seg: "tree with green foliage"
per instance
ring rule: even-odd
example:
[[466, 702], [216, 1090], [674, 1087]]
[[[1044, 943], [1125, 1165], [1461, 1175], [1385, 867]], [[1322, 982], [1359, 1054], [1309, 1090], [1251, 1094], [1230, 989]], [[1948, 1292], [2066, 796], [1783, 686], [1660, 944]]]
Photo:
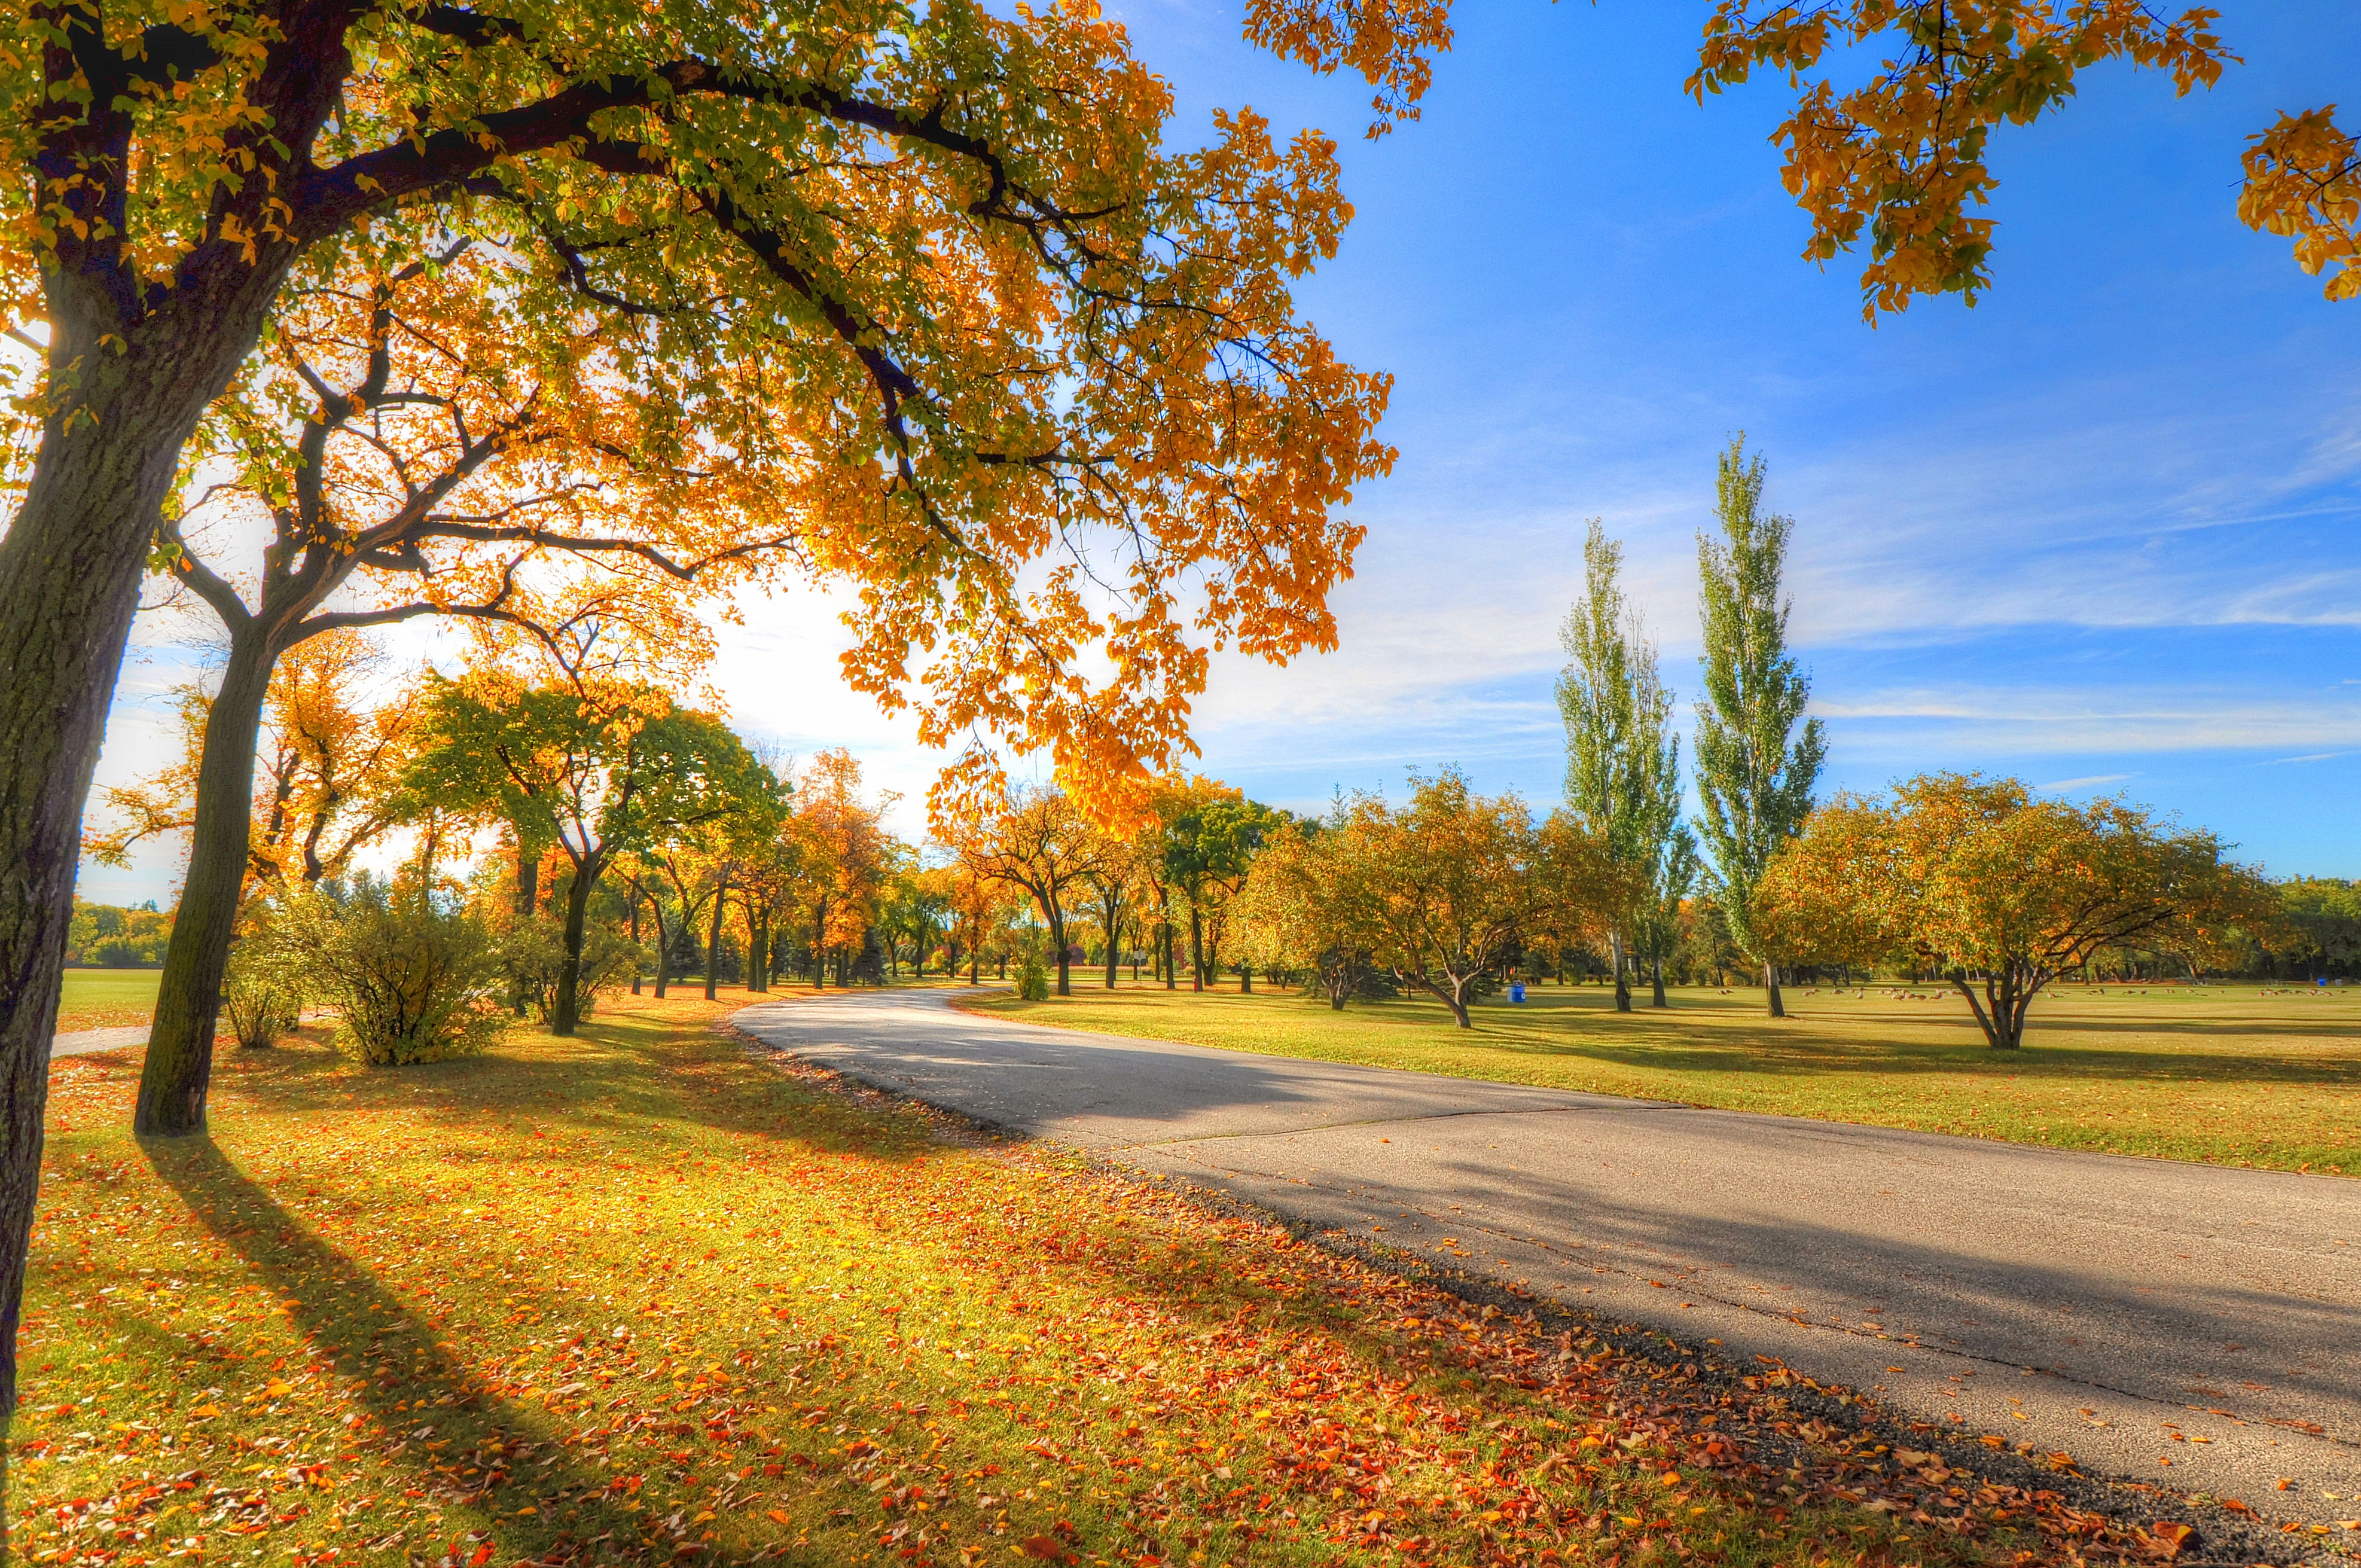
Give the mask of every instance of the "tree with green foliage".
[[1737, 945], [1763, 972], [1769, 1016], [1784, 1017], [1774, 954], [1759, 939], [1752, 919], [1754, 892], [1777, 849], [1798, 832], [1810, 813], [1827, 744], [1821, 721], [1805, 718], [1810, 686], [1786, 647], [1789, 603], [1783, 596], [1783, 575], [1794, 519], [1762, 510], [1766, 465], [1759, 455], [1748, 458], [1741, 434], [1718, 459], [1716, 511], [1721, 536], [1699, 533], [1700, 609], [1704, 633], [1703, 696], [1697, 706], [1695, 760], [1704, 842], [1711, 857], [1713, 892]]
[[2318, 878], [2294, 878], [2278, 885], [2283, 926], [2266, 959], [2272, 970], [2291, 978], [2351, 978], [2361, 971], [2361, 883]]
[[[1169, 896], [1174, 896], [1188, 908], [1193, 991], [1203, 992], [1214, 980], [1229, 901], [1237, 894], [1266, 837], [1282, 819], [1279, 815], [1221, 782], [1199, 776], [1158, 791], [1153, 805], [1157, 818], [1156, 872]], [[1242, 990], [1251, 990], [1250, 981], [1242, 981]]]
[[1685, 822], [1676, 822], [1666, 837], [1661, 853], [1648, 869], [1649, 877], [1633, 916], [1633, 956], [1650, 978], [1653, 1007], [1668, 1006], [1664, 978], [1665, 965], [1682, 949], [1685, 938], [1684, 911], [1700, 870], [1696, 834]]
[[879, 926], [886, 939], [889, 962], [897, 973], [902, 945], [907, 941], [917, 978], [924, 978], [926, 959], [939, 942], [950, 919], [951, 899], [950, 879], [943, 868], [925, 865], [913, 847], [896, 844], [890, 848], [886, 891], [880, 910]]
[[577, 991], [591, 893], [615, 856], [758, 812], [785, 815], [784, 793], [777, 780], [719, 719], [675, 706], [666, 695], [643, 685], [585, 688], [565, 684], [533, 688], [488, 675], [465, 683], [441, 682], [424, 705], [412, 787], [423, 795], [524, 825], [560, 848], [573, 865], [564, 919], [565, 962], [551, 1021], [553, 1034], [570, 1036], [579, 1022]]
[[1659, 677], [1656, 649], [1620, 586], [1622, 549], [1593, 518], [1585, 544], [1586, 588], [1561, 628], [1561, 641], [1570, 657], [1555, 690], [1568, 744], [1565, 801], [1576, 821], [1604, 845], [1614, 862], [1633, 873], [1634, 905], [1611, 920], [1609, 931], [1617, 1012], [1631, 1011], [1630, 960], [1633, 956], [1652, 964], [1654, 1006], [1667, 1005], [1662, 978], [1667, 900], [1675, 916], [1696, 871], [1694, 838], [1680, 817], [1682, 790], [1678, 736], [1671, 728], [1672, 697]]

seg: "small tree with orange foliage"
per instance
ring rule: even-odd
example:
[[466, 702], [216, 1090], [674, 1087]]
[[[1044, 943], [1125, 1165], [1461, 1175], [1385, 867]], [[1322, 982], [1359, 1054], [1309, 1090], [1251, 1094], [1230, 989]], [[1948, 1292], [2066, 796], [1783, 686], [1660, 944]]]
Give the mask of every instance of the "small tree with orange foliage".
[[[384, 659], [362, 632], [348, 629], [322, 635], [291, 650], [272, 674], [262, 714], [259, 776], [254, 784], [245, 891], [251, 894], [257, 883], [312, 884], [344, 872], [355, 854], [390, 831], [400, 817], [399, 775], [406, 758], [414, 690], [405, 685], [368, 703], [367, 677]], [[142, 840], [192, 830], [211, 700], [192, 685], [180, 691], [183, 758], [156, 774], [101, 792], [116, 820], [86, 835], [84, 849], [102, 863], [121, 865]]]
[[819, 751], [796, 787], [795, 820], [805, 848], [803, 889], [817, 984], [824, 986], [832, 961], [840, 985], [850, 983], [874, 926], [884, 890], [888, 840], [882, 818], [895, 798], [889, 792], [873, 800], [864, 795], [861, 764], [846, 748]]
[[1602, 841], [1582, 831], [1561, 811], [1538, 826], [1515, 795], [1476, 796], [1455, 768], [1430, 777], [1411, 776], [1411, 800], [1398, 812], [1375, 796], [1356, 796], [1323, 833], [1340, 834], [1338, 851], [1353, 862], [1345, 894], [1351, 914], [1341, 929], [1366, 931], [1379, 962], [1406, 985], [1424, 990], [1445, 1004], [1461, 1028], [1472, 1027], [1469, 1003], [1478, 978], [1499, 970], [1529, 943], [1593, 930], [1629, 903], [1635, 884], [1630, 869], [1619, 866]]
[[2080, 805], [2037, 798], [2018, 780], [1938, 773], [1897, 784], [1891, 798], [1841, 796], [1812, 814], [1803, 833], [1773, 859], [1760, 893], [1769, 942], [1794, 960], [1863, 963], [1898, 957], [1943, 973], [1966, 999], [1993, 1049], [2021, 1047], [2029, 1007], [2043, 988], [2107, 948], [2175, 953], [2197, 962], [2220, 952], [2232, 930], [2275, 931], [2280, 919], [2274, 890], [2256, 872], [2224, 861], [2223, 844], [2209, 832], [2178, 830], [2119, 798]]
[[1012, 791], [993, 810], [972, 812], [951, 829], [953, 846], [974, 877], [996, 882], [1027, 894], [1042, 916], [1055, 955], [1057, 995], [1071, 995], [1070, 952], [1067, 922], [1077, 897], [1086, 895], [1096, 881], [1113, 871], [1120, 842], [1099, 828], [1068, 792], [1050, 784]]

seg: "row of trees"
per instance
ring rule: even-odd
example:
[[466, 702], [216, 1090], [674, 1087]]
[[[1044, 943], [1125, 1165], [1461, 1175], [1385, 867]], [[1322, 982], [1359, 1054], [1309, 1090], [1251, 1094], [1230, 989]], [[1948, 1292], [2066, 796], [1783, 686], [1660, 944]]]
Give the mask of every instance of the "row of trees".
[[[1602, 842], [1631, 891], [1609, 917], [1609, 940], [1617, 1008], [1630, 1009], [1629, 972], [1634, 963], [1652, 980], [1653, 1005], [1664, 1006], [1664, 969], [1679, 938], [1681, 910], [1704, 872], [1719, 918], [1734, 946], [1761, 970], [1770, 1015], [1783, 1016], [1775, 952], [1758, 927], [1755, 894], [1773, 858], [1807, 817], [1827, 748], [1821, 721], [1805, 717], [1810, 688], [1785, 644], [1789, 606], [1782, 583], [1794, 520], [1763, 510], [1765, 462], [1747, 455], [1741, 436], [1718, 459], [1716, 514], [1719, 532], [1698, 535], [1702, 694], [1694, 712], [1698, 827], [1686, 821], [1679, 738], [1671, 727], [1673, 698], [1659, 672], [1656, 646], [1621, 589], [1622, 550], [1593, 519], [1585, 546], [1586, 587], [1561, 630], [1569, 659], [1556, 690], [1567, 737], [1566, 805], [1573, 817]], [[1699, 830], [1709, 860], [1701, 869]]]
[[1095, 925], [1111, 988], [1122, 951], [1148, 948], [1163, 984], [1177, 987], [1184, 959], [1191, 988], [1212, 985], [1227, 959], [1246, 991], [1256, 974], [1312, 976], [1338, 1008], [1374, 978], [1433, 996], [1464, 1028], [1477, 991], [1522, 961], [1528, 949], [1591, 936], [1627, 898], [1630, 880], [1601, 842], [1562, 811], [1539, 823], [1516, 795], [1477, 796], [1455, 769], [1415, 777], [1402, 806], [1368, 793], [1340, 800], [1327, 816], [1308, 819], [1266, 806], [1217, 782], [1197, 777], [1148, 791], [1130, 826], [1112, 830], [1100, 826], [1055, 786], [1020, 791], [950, 826], [958, 884], [984, 898], [994, 886], [1019, 892], [1038, 916], [1056, 962], [1057, 993], [1070, 995], [1073, 926], [1082, 918]]
[[1679, 746], [1654, 645], [1620, 590], [1621, 549], [1594, 520], [1586, 544], [1586, 587], [1561, 634], [1570, 658], [1557, 689], [1568, 742], [1567, 806], [1620, 871], [1627, 899], [1610, 911], [1609, 939], [1618, 1009], [1629, 1009], [1628, 965], [1634, 960], [1653, 978], [1654, 1005], [1665, 1005], [1662, 976], [1694, 890], [1708, 908], [1715, 931], [1760, 969], [1769, 1014], [1784, 1014], [1778, 975], [1783, 965], [1891, 966], [1944, 975], [1960, 991], [1994, 1047], [2019, 1046], [2029, 1003], [2052, 980], [2127, 949], [2170, 956], [2185, 967], [2223, 964], [2238, 949], [2288, 946], [2280, 894], [2250, 870], [2231, 863], [2213, 835], [2179, 829], [2119, 799], [2077, 806], [2037, 797], [2020, 782], [1946, 773], [1912, 779], [1881, 798], [1846, 795], [1815, 806], [1827, 740], [1819, 720], [1806, 717], [1810, 685], [1786, 646], [1790, 605], [1782, 585], [1794, 520], [1764, 510], [1765, 464], [1737, 438], [1719, 457], [1715, 530], [1697, 538], [1703, 650], [1695, 717], [1697, 828], [1685, 820]]
[[[295, 0], [189, 10], [39, 0], [16, 11], [0, 131], [18, 176], [2, 192], [5, 485], [16, 501], [0, 558], [0, 1325], [15, 1324], [39, 1166], [47, 1069], [86, 794], [143, 577], [159, 574], [219, 620], [228, 652], [189, 794], [192, 848], [139, 1114], [147, 1133], [197, 1132], [219, 994], [250, 870], [255, 751], [277, 662], [315, 637], [432, 614], [563, 647], [636, 621], [653, 650], [697, 635], [688, 598], [785, 571], [850, 590], [852, 685], [917, 711], [927, 740], [970, 733], [1053, 753], [1073, 777], [1123, 779], [1170, 764], [1212, 642], [1277, 659], [1334, 641], [1325, 598], [1361, 536], [1340, 514], [1356, 483], [1391, 462], [1373, 434], [1387, 381], [1342, 363], [1294, 305], [1291, 280], [1333, 251], [1345, 218], [1332, 143], [1312, 132], [1282, 144], [1259, 115], [1222, 115], [1208, 137], [1167, 135], [1171, 98], [1093, 9], [879, 5], [700, 9], [581, 4], [555, 12]], [[1440, 23], [1341, 38], [1318, 5], [1261, 21], [1267, 42], [1413, 94]], [[735, 768], [654, 703], [581, 692], [611, 746]], [[452, 768], [541, 812], [568, 773], [500, 751], [489, 722]], [[588, 888], [620, 856], [600, 828], [557, 847]], [[0, 1334], [0, 1415], [15, 1407], [14, 1333]], [[1074, 590], [1075, 579], [1121, 584], [1115, 615]], [[620, 845], [650, 817], [616, 806]], [[993, 762], [979, 751], [961, 776], [989, 783]]]

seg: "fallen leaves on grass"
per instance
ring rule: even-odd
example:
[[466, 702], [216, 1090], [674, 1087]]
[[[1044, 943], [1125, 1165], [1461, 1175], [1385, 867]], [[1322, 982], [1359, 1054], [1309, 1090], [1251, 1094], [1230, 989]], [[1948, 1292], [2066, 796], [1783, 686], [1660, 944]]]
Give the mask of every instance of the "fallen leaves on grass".
[[1796, 1564], [2168, 1558], [2179, 1542], [2073, 1510], [2055, 1492], [1993, 1484], [1796, 1408], [1799, 1379], [1776, 1365], [1734, 1383], [1485, 1306], [1040, 1147], [998, 1146], [883, 1096], [832, 1093], [816, 1073], [748, 1058], [676, 1000], [605, 1021], [575, 1042], [522, 1036], [481, 1060], [373, 1073], [303, 1050], [227, 1063], [214, 1095], [217, 1141], [137, 1147], [122, 1131], [136, 1075], [124, 1060], [62, 1062], [37, 1253], [12, 1528], [29, 1562], [119, 1564], [256, 1558], [311, 1568], [801, 1561], [891, 1564], [1246, 1563]]

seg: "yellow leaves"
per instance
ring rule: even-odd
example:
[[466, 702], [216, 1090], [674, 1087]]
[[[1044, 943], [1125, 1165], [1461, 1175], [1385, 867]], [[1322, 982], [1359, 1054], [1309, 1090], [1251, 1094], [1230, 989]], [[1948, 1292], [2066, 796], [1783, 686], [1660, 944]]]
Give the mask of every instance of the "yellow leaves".
[[1385, 134], [1397, 120], [1416, 120], [1419, 102], [1432, 82], [1433, 57], [1450, 49], [1449, 0], [1411, 0], [1407, 4], [1374, 4], [1369, 0], [1248, 0], [1245, 32], [1249, 40], [1324, 73], [1350, 68], [1377, 90], [1370, 105], [1375, 117], [1367, 133], [1371, 138]]
[[2323, 292], [2332, 302], [2361, 295], [2361, 271], [2356, 271], [2356, 230], [2361, 230], [2361, 155], [2356, 155], [2355, 137], [2335, 125], [2334, 104], [2297, 114], [2282, 114], [2273, 126], [2253, 137], [2241, 160], [2246, 176], [2238, 208], [2240, 219], [2256, 229], [2293, 238], [2296, 263], [2311, 275], [2325, 275]]

